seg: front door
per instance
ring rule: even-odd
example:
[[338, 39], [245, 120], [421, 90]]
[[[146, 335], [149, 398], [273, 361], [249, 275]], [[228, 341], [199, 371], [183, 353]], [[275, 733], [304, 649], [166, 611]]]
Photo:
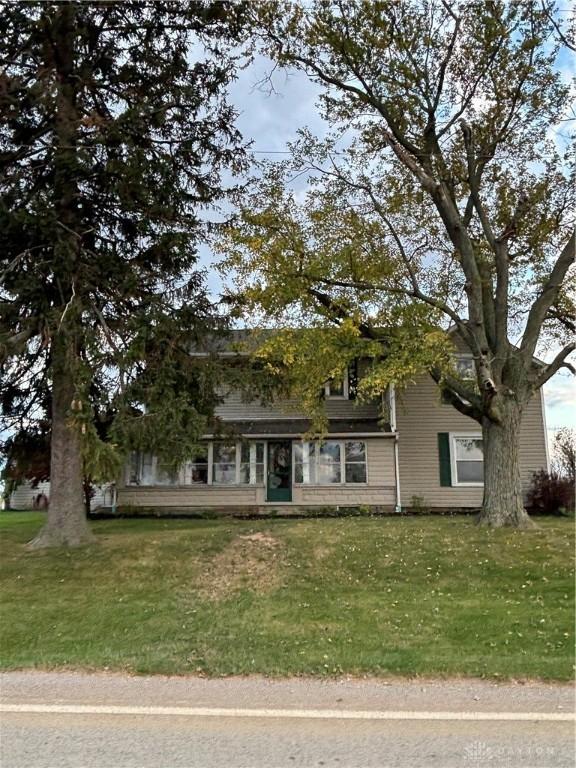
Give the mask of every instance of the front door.
[[290, 502], [292, 499], [292, 483], [291, 478], [292, 474], [291, 445], [291, 441], [270, 441], [268, 445], [267, 468], [267, 501], [272, 502]]

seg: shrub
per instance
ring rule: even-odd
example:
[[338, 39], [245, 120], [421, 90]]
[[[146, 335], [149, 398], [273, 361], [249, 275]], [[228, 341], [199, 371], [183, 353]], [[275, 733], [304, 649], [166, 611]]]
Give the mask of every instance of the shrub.
[[573, 481], [567, 477], [563, 477], [554, 472], [548, 473], [544, 469], [533, 474], [531, 484], [527, 498], [527, 509], [531, 514], [554, 515], [561, 515], [574, 511], [575, 499], [575, 490]]

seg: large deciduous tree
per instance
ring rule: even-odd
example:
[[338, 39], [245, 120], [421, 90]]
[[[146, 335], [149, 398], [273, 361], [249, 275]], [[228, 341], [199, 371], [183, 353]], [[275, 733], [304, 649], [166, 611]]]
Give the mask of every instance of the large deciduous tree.
[[187, 354], [193, 339], [219, 323], [205, 290], [203, 272], [197, 268], [197, 244], [205, 224], [204, 211], [224, 196], [222, 171], [239, 171], [245, 155], [224, 90], [234, 75], [236, 50], [243, 19], [243, 4], [204, 0], [183, 4], [134, 0], [127, 2], [1, 3], [2, 39], [0, 46], [0, 346], [2, 366], [1, 391], [5, 430], [34, 430], [34, 422], [48, 420], [51, 426], [51, 496], [47, 523], [32, 545], [77, 545], [92, 540], [84, 515], [82, 476], [113, 476], [125, 450], [135, 446], [153, 448], [178, 461], [202, 431], [214, 399], [207, 366], [200, 366]]
[[[559, 20], [553, 7], [533, 0], [504, 2], [318, 0], [312, 3], [260, 3], [254, 10], [264, 50], [280, 67], [301, 69], [322, 87], [321, 106], [333, 132], [321, 142], [306, 132], [293, 147], [293, 159], [282, 167], [270, 167], [225, 244], [245, 300], [275, 318], [289, 315], [308, 323], [313, 312], [325, 322], [353, 324], [358, 336], [382, 344], [381, 385], [411, 376], [426, 363], [452, 406], [481, 424], [485, 459], [484, 499], [479, 521], [492, 526], [530, 524], [523, 505], [519, 463], [519, 432], [525, 403], [563, 366], [571, 368], [568, 357], [574, 350], [574, 293], [569, 290], [574, 257], [574, 158], [565, 135], [570, 122], [564, 121], [570, 89], [561, 79], [557, 60]], [[476, 375], [473, 383], [455, 374], [431, 329], [442, 317], [473, 355]], [[535, 360], [538, 345], [552, 339], [557, 351], [549, 365]], [[309, 170], [309, 194], [294, 190]]]

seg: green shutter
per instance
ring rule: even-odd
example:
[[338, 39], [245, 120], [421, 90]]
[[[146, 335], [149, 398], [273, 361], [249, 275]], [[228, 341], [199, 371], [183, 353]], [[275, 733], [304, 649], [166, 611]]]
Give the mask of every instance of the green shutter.
[[449, 433], [438, 433], [438, 453], [439, 457], [440, 485], [443, 487], [449, 487], [452, 485], [451, 476], [450, 446], [449, 441]]

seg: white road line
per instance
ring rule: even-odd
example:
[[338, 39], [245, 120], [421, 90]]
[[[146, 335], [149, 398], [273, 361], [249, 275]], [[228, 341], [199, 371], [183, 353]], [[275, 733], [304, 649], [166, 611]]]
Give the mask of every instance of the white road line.
[[157, 706], [71, 705], [19, 704], [0, 703], [0, 712], [11, 713], [65, 714], [78, 715], [118, 715], [241, 718], [278, 718], [362, 720], [404, 720], [489, 721], [576, 721], [576, 715], [568, 713], [534, 712], [510, 712], [466, 711], [462, 712], [442, 711], [374, 711], [319, 709], [257, 709]]

